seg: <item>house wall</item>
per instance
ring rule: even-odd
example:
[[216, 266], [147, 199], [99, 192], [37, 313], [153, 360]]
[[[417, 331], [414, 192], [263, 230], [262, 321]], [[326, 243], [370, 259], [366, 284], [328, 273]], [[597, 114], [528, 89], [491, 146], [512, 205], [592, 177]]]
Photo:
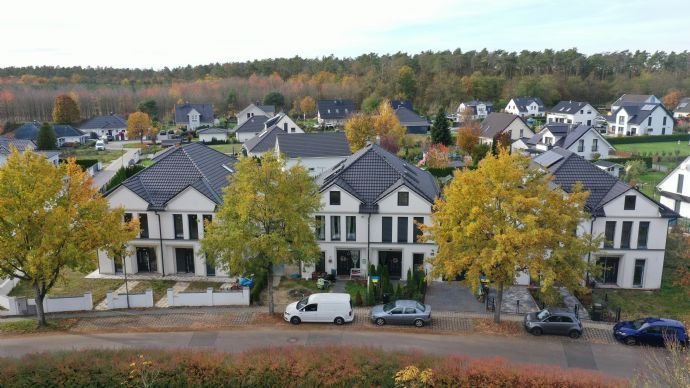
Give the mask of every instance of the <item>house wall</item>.
[[256, 132], [240, 132], [236, 133], [236, 137], [239, 142], [243, 143], [256, 136], [263, 131], [263, 128]]
[[[687, 158], [663, 180], [657, 187], [659, 191], [679, 194], [685, 196], [690, 197], [690, 158]], [[679, 213], [683, 218], [690, 218], [690, 202], [679, 200], [680, 204]], [[660, 201], [663, 204], [672, 209], [676, 209], [676, 200], [661, 194]], [[679, 191], [678, 189], [678, 183], [680, 174], [683, 176], [683, 184]]]
[[311, 176], [316, 177], [324, 171], [329, 169], [334, 166], [341, 161], [346, 159], [348, 156], [334, 156], [332, 157], [326, 157], [304, 158], [288, 158], [286, 161], [286, 167], [290, 168], [295, 165], [300, 164], [306, 168]]
[[594, 124], [594, 120], [598, 115], [598, 111], [591, 106], [592, 105], [587, 104], [582, 108], [578, 111], [572, 114], [561, 113], [557, 112], [551, 112], [547, 113], [547, 123], [555, 122], [579, 124], [592, 125]]
[[[629, 117], [628, 113], [623, 110], [617, 114], [615, 124], [609, 122], [609, 134], [617, 136], [632, 136], [655, 135], [672, 135], [673, 131], [674, 123], [673, 119], [661, 106], [657, 106], [650, 116], [653, 119], [651, 125], [648, 124], [648, 118], [645, 118], [643, 122], [639, 124], [634, 124], [628, 123]], [[664, 117], [666, 117], [666, 125], [663, 124]], [[620, 124], [620, 119], [623, 118], [623, 124]]]
[[148, 289], [143, 293], [128, 293], [130, 294], [122, 293], [108, 292], [106, 295], [106, 305], [108, 309], [140, 308], [149, 308], [154, 306], [154, 299], [152, 289]]
[[288, 115], [283, 115], [274, 125], [282, 129], [287, 133], [305, 133]]
[[212, 142], [214, 138], [215, 139], [219, 141], [227, 141], [228, 137], [227, 133], [222, 134], [218, 134], [216, 133], [214, 134], [199, 134], [199, 141], [204, 142]]
[[[609, 145], [605, 141], [594, 129], [590, 129], [577, 141], [568, 148], [568, 150], [588, 160], [594, 160], [594, 154], [598, 154], [602, 158], [608, 158], [610, 151]], [[584, 147], [582, 152], [579, 151], [579, 140], [584, 140]], [[594, 139], [596, 139], [598, 143], [596, 151], [592, 149]]]
[[241, 111], [237, 114], [238, 126], [242, 124], [252, 117], [256, 115], [263, 115], [269, 117], [269, 118], [273, 116], [273, 114], [264, 111], [259, 108], [254, 104], [250, 104], [250, 105]]

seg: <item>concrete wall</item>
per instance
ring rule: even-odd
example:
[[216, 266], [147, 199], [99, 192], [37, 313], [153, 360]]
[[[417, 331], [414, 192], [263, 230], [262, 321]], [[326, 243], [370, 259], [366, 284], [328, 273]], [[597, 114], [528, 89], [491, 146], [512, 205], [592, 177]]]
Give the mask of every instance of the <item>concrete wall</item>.
[[206, 292], [175, 292], [170, 288], [167, 292], [169, 307], [190, 306], [224, 306], [235, 305], [248, 306], [250, 303], [250, 289], [244, 286], [243, 289], [238, 291], [215, 291], [209, 287]]
[[[152, 289], [149, 289], [142, 293], [117, 294], [113, 292], [107, 292], [106, 298], [107, 308], [110, 309], [137, 308], [148, 308], [154, 306], [154, 301]], [[129, 307], [127, 304], [127, 297], [129, 297]]]
[[10, 297], [6, 296], [9, 294], [19, 281], [19, 279], [15, 278], [9, 279], [0, 279], [0, 306], [7, 310], [11, 309]]
[[[77, 311], [88, 311], [93, 309], [93, 302], [91, 292], [87, 292], [82, 296], [54, 297], [46, 297], [44, 300], [44, 313], [51, 313]], [[36, 303], [34, 298], [25, 298], [9, 297], [8, 300], [9, 304], [8, 309], [11, 315], [16, 315], [20, 314], [19, 308], [20, 304], [19, 299], [26, 299], [27, 305], [35, 307]]]

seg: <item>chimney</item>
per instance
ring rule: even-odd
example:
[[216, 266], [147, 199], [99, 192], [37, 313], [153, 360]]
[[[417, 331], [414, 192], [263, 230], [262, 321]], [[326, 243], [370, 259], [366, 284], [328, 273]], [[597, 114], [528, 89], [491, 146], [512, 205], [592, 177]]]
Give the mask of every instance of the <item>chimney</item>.
[[376, 137], [375, 143], [378, 145], [380, 145], [381, 139], [381, 138], [378, 134]]

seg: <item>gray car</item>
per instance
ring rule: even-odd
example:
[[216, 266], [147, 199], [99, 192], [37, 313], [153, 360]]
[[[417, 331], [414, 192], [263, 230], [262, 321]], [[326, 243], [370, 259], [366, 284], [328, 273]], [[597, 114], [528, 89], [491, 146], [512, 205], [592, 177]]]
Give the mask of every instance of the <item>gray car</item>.
[[380, 326], [387, 324], [391, 324], [414, 325], [418, 327], [422, 327], [431, 322], [431, 306], [420, 303], [414, 300], [399, 300], [381, 305], [373, 306], [371, 313], [371, 321]]
[[545, 309], [538, 312], [535, 312], [525, 315], [524, 322], [525, 329], [532, 334], [538, 336], [542, 334], [551, 334], [566, 335], [574, 339], [578, 338], [582, 335], [583, 329], [582, 324], [575, 314], [565, 309]]

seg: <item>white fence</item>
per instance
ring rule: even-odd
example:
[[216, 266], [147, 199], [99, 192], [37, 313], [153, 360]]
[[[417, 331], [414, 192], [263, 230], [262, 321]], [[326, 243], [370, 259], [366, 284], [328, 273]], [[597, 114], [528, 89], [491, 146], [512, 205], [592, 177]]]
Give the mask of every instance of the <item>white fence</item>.
[[[50, 313], [80, 311], [87, 311], [93, 309], [92, 292], [88, 292], [81, 296], [47, 297], [44, 300], [44, 313]], [[7, 309], [9, 310], [10, 315], [27, 315], [35, 313], [36, 303], [34, 298], [16, 297], [7, 297], [8, 303]]]
[[85, 170], [90, 174], [88, 175], [94, 176], [97, 172], [102, 170], [102, 163], [99, 161]]
[[16, 278], [10, 279], [0, 279], [0, 306], [7, 310], [10, 310], [10, 301], [8, 295], [20, 280]]
[[[106, 304], [108, 309], [140, 308], [154, 307], [154, 299], [152, 289], [148, 289], [143, 293], [129, 293], [129, 295], [121, 293], [108, 292], [106, 296]], [[129, 298], [129, 305], [128, 307], [127, 298]]]
[[247, 287], [243, 287], [242, 290], [220, 291], [215, 291], [209, 287], [206, 292], [176, 292], [170, 287], [167, 292], [168, 302], [169, 307], [188, 306], [224, 306], [237, 305], [248, 306], [250, 303], [250, 289]]

